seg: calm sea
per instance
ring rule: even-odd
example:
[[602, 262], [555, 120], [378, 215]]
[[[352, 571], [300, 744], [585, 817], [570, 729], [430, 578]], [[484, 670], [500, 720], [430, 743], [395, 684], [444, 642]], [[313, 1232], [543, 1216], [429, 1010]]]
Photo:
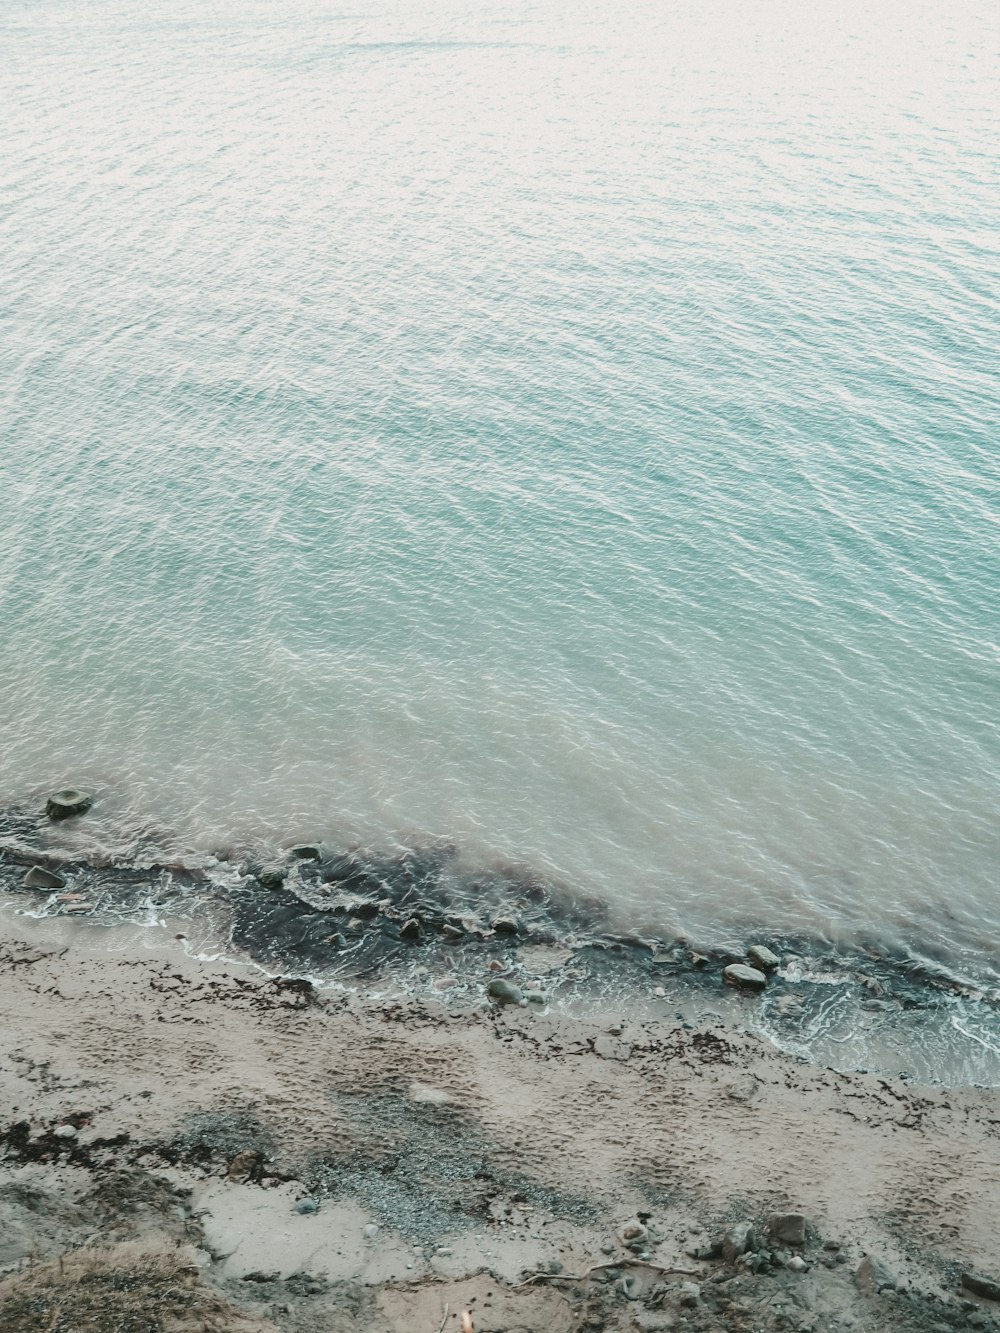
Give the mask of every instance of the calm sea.
[[1000, 171], [1000, 8], [986, 0], [822, 5], [781, 0], [452, 2], [0, 0], [0, 801], [25, 801], [66, 782], [95, 788], [94, 839], [124, 849], [142, 828], [193, 850], [306, 837], [377, 848], [444, 835], [474, 861], [514, 860], [611, 900], [625, 918], [698, 933], [756, 926], [921, 942], [969, 966], [1000, 949], [1000, 411]]

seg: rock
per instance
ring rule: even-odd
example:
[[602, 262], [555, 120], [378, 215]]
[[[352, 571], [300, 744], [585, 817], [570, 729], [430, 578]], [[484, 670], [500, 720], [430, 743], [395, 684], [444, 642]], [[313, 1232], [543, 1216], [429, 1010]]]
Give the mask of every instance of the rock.
[[287, 871], [285, 867], [280, 865], [270, 865], [261, 868], [256, 875], [258, 882], [264, 887], [270, 889], [281, 889], [287, 877]]
[[547, 996], [544, 991], [532, 989], [524, 992], [524, 997], [528, 1003], [543, 1006], [547, 1003]]
[[442, 928], [442, 932], [445, 937], [451, 940], [461, 939], [464, 935], [464, 931], [460, 928], [447, 922]]
[[723, 970], [723, 979], [725, 983], [739, 988], [757, 991], [762, 990], [767, 985], [767, 978], [765, 973], [743, 964], [730, 964]]
[[962, 1272], [961, 1277], [961, 1284], [964, 1289], [979, 1297], [993, 1301], [1000, 1301], [1000, 1282], [985, 1276], [969, 1272]]
[[248, 1149], [240, 1152], [230, 1161], [227, 1172], [227, 1179], [234, 1183], [245, 1183], [249, 1178], [260, 1162], [260, 1155], [256, 1150]]
[[800, 1247], [804, 1245], [806, 1240], [806, 1224], [805, 1217], [801, 1214], [795, 1213], [771, 1215], [768, 1222], [768, 1229], [773, 1237], [784, 1244]]
[[636, 1274], [631, 1275], [624, 1275], [621, 1280], [621, 1285], [623, 1293], [628, 1300], [637, 1300], [643, 1294], [644, 1284], [642, 1278]]
[[290, 848], [290, 854], [298, 860], [314, 860], [318, 861], [322, 859], [322, 853], [321, 849], [318, 845], [310, 844], [297, 844]]
[[520, 928], [518, 922], [512, 918], [498, 917], [491, 922], [491, 927], [494, 932], [498, 934], [518, 934]]
[[413, 917], [407, 920], [400, 928], [400, 938], [406, 940], [413, 942], [419, 941], [422, 935], [422, 929], [421, 924], [418, 918]]
[[374, 1239], [378, 1234], [380, 1229], [378, 1225], [374, 1224], [369, 1224], [364, 1227], [364, 1233], [367, 1239]]
[[786, 1267], [795, 1272], [802, 1272], [806, 1271], [808, 1266], [802, 1256], [798, 1255], [793, 1255], [788, 1259]]
[[65, 887], [66, 881], [59, 875], [42, 867], [36, 866], [28, 870], [22, 880], [22, 886], [26, 888], [50, 890]]
[[732, 1264], [741, 1256], [754, 1249], [755, 1241], [752, 1225], [748, 1223], [742, 1223], [730, 1229], [722, 1239], [722, 1255], [726, 1262]]
[[46, 806], [46, 812], [50, 819], [57, 821], [71, 817], [81, 815], [91, 808], [92, 802], [92, 797], [76, 789], [63, 789], [49, 796]]
[[887, 1275], [883, 1267], [875, 1262], [871, 1256], [865, 1256], [860, 1262], [855, 1272], [855, 1284], [862, 1293], [870, 1296], [875, 1294], [878, 1290], [887, 1280]]
[[687, 1308], [693, 1308], [699, 1303], [701, 1295], [701, 1290], [698, 1284], [690, 1281], [686, 1281], [681, 1284], [680, 1291], [680, 1306]]
[[762, 945], [752, 945], [747, 950], [747, 956], [751, 963], [766, 973], [775, 971], [780, 965], [780, 957], [767, 947]]
[[294, 1207], [294, 1211], [301, 1215], [307, 1215], [317, 1213], [319, 1206], [319, 1202], [314, 1198], [308, 1196], [297, 1201]]
[[618, 1233], [619, 1242], [629, 1248], [640, 1248], [648, 1241], [648, 1229], [642, 1224], [637, 1221], [625, 1225]]
[[495, 976], [487, 983], [486, 992], [489, 997], [502, 1005], [526, 1005], [521, 989], [517, 985]]
[[62, 1124], [55, 1128], [52, 1132], [55, 1137], [64, 1140], [73, 1140], [77, 1138], [78, 1134], [76, 1127], [71, 1124]]

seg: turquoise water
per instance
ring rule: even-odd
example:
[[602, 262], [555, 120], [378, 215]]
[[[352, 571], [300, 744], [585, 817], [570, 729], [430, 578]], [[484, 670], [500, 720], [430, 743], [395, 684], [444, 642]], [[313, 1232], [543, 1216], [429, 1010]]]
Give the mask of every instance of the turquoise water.
[[67, 781], [96, 788], [93, 839], [120, 851], [144, 831], [193, 850], [308, 837], [375, 847], [445, 835], [476, 861], [513, 859], [613, 900], [626, 918], [699, 933], [739, 924], [911, 940], [972, 962], [1000, 948], [1000, 838], [998, 317], [1000, 313], [1000, 11], [976, 0], [942, 6], [586, 3], [182, 4], [0, 0], [0, 478], [0, 801], [22, 801]]

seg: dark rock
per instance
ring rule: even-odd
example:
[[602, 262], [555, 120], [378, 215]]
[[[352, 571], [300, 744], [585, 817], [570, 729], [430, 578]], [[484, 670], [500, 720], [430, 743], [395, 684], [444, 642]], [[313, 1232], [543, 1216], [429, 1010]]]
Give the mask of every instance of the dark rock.
[[773, 1237], [784, 1244], [799, 1247], [804, 1246], [806, 1239], [806, 1222], [803, 1214], [793, 1213], [787, 1214], [776, 1214], [770, 1217], [768, 1224], [768, 1229]]
[[1000, 1301], [1000, 1282], [985, 1276], [969, 1272], [962, 1272], [961, 1277], [961, 1284], [963, 1288], [982, 1298], [994, 1301]]
[[499, 977], [494, 977], [487, 983], [486, 990], [487, 995], [501, 1005], [525, 1005], [521, 989], [516, 985]]
[[57, 821], [71, 817], [81, 815], [92, 807], [92, 797], [75, 789], [63, 789], [49, 796], [46, 806], [46, 812], [50, 819]]
[[507, 934], [511, 935], [519, 933], [520, 928], [518, 922], [512, 918], [502, 917], [497, 917], [491, 923], [491, 927], [494, 932], [498, 934]]
[[311, 844], [299, 844], [290, 848], [291, 855], [297, 859], [302, 860], [313, 860], [317, 861], [321, 860], [322, 854], [321, 848], [317, 845]]
[[741, 1256], [754, 1249], [755, 1241], [752, 1225], [748, 1223], [742, 1223], [730, 1229], [723, 1238], [721, 1245], [723, 1257], [727, 1263], [733, 1264]]
[[764, 989], [767, 983], [766, 974], [756, 969], [743, 964], [730, 964], [723, 970], [723, 979], [726, 984], [743, 989], [758, 991]]
[[269, 889], [280, 889], [287, 878], [287, 871], [285, 867], [280, 865], [270, 865], [261, 868], [257, 873], [256, 877], [262, 886]]
[[420, 940], [422, 935], [422, 929], [420, 921], [416, 918], [410, 918], [400, 927], [400, 938], [408, 941], [415, 942]]
[[780, 957], [764, 945], [754, 945], [747, 949], [747, 957], [753, 965], [766, 973], [775, 971], [780, 965]]
[[452, 940], [457, 940], [463, 937], [465, 932], [459, 927], [446, 922], [442, 928], [442, 932], [445, 937]]
[[22, 879], [22, 886], [26, 888], [46, 890], [56, 889], [65, 887], [66, 881], [59, 875], [36, 865], [29, 870]]

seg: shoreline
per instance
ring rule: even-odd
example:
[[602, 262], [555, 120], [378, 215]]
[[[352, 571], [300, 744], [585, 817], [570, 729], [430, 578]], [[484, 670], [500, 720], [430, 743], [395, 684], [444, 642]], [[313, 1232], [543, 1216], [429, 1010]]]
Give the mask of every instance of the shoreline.
[[[636, 1018], [746, 1026], [787, 1052], [846, 1071], [869, 1069], [942, 1086], [1000, 1086], [1000, 974], [995, 967], [961, 969], [932, 948], [915, 950], [869, 937], [846, 941], [731, 924], [707, 941], [625, 929], [608, 904], [539, 878], [518, 865], [456, 870], [457, 849], [435, 842], [383, 857], [307, 843], [260, 859], [234, 853], [205, 867], [163, 862], [152, 843], [141, 858], [109, 862], [89, 858], [60, 837], [64, 828], [30, 812], [9, 810], [0, 815], [0, 911], [46, 920], [75, 920], [83, 929], [144, 931], [151, 946], [176, 938], [193, 960], [252, 963], [269, 975], [300, 977], [321, 988], [376, 988], [402, 1002], [419, 996], [452, 1005], [479, 1002], [492, 972], [497, 972], [526, 997], [558, 1012], [585, 1017], [616, 1007]], [[722, 984], [730, 967], [749, 964], [760, 973], [753, 993]], [[772, 962], [763, 966], [750, 957], [761, 946]]]
[[[689, 1025], [621, 1014], [589, 1019], [527, 1007], [330, 992], [235, 965], [198, 962], [175, 947], [109, 950], [70, 919], [3, 921], [0, 995], [15, 1020], [0, 1037], [3, 1268], [7, 1273], [86, 1243], [129, 1240], [193, 1246], [198, 1280], [263, 1328], [400, 1333], [457, 1326], [460, 1309], [473, 1310], [476, 1333], [522, 1328], [537, 1330], [894, 1329], [989, 1328], [1000, 1307], [962, 1285], [962, 1273], [998, 1279], [994, 1240], [1000, 1226], [1000, 1093], [994, 1090], [925, 1088], [871, 1074], [842, 1074], [797, 1060], [728, 1023]], [[768, 1218], [789, 1214], [805, 1217], [804, 1244], [788, 1243], [768, 1227]], [[628, 1249], [627, 1227], [641, 1226], [641, 1248]]]

